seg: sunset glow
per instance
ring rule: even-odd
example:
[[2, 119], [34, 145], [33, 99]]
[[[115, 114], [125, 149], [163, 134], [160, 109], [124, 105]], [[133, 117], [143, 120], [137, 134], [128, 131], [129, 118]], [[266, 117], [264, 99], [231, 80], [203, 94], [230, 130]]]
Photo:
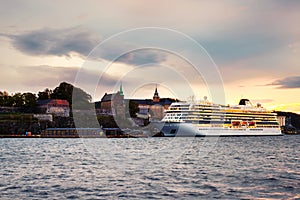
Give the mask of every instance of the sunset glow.
[[[1, 3], [0, 22], [1, 27], [0, 36], [0, 51], [1, 55], [0, 64], [2, 77], [0, 81], [1, 91], [6, 91], [10, 93], [30, 91], [37, 92], [48, 88], [53, 89], [62, 81], [74, 83], [77, 74], [84, 64], [91, 52], [102, 42], [107, 40], [112, 36], [131, 29], [146, 27], [158, 27], [177, 31], [190, 37], [205, 49], [216, 65], [222, 78], [226, 100], [226, 104], [237, 104], [241, 97], [251, 99], [254, 103], [259, 102], [265, 107], [271, 110], [290, 111], [300, 113], [300, 49], [299, 26], [300, 14], [298, 1], [262, 1], [238, 2], [234, 1], [218, 2], [176, 1], [172, 2], [172, 10], [168, 3], [139, 1], [124, 2], [120, 1], [114, 1], [108, 4], [102, 1], [79, 1], [71, 5], [69, 1], [58, 2], [29, 0], [25, 2], [13, 1], [6, 1]], [[148, 86], [156, 82], [152, 77], [167, 77], [166, 70], [157, 70], [156, 74], [146, 69], [164, 66], [177, 66], [177, 74], [187, 69], [180, 59], [176, 60], [168, 51], [165, 56], [162, 51], [130, 52], [117, 58], [112, 57], [113, 53], [117, 53], [127, 46], [138, 47], [138, 41], [147, 41], [147, 36], [137, 35], [135, 44], [124, 41], [115, 42], [109, 51], [99, 53], [99, 57], [95, 58], [95, 67], [112, 63], [105, 73], [106, 77], [99, 90], [96, 85], [87, 90], [97, 101], [101, 98], [105, 91], [110, 92], [122, 81], [124, 86], [125, 95], [137, 90], [132, 97], [151, 98], [152, 94], [146, 93]], [[201, 83], [205, 78], [195, 85], [197, 91], [189, 94], [180, 81], [172, 85], [185, 92], [180, 97], [184, 100], [193, 94], [200, 100], [210, 92]], [[162, 97], [168, 97], [175, 89], [166, 85], [166, 81], [160, 80], [158, 88]], [[174, 42], [174, 49], [189, 51], [189, 46], [181, 46]], [[144, 93], [139, 84], [141, 80], [145, 80], [146, 87]], [[148, 65], [139, 71], [139, 75], [133, 73], [134, 69]], [[101, 76], [101, 72], [91, 72], [92, 76]], [[84, 84], [83, 88], [89, 88], [88, 79]], [[193, 52], [189, 52], [192, 57], [200, 56]], [[126, 80], [119, 79], [127, 76]]]

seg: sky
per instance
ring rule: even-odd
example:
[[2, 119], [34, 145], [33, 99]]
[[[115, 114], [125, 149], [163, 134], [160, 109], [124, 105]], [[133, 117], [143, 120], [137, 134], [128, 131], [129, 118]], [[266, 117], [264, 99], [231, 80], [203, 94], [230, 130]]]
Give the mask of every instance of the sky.
[[0, 0], [0, 68], [1, 72], [0, 91], [14, 92], [38, 92], [47, 88], [54, 89], [61, 82], [65, 81], [82, 88], [92, 95], [94, 100], [100, 100], [104, 93], [116, 92], [122, 82], [126, 98], [152, 98], [156, 85], [161, 97], [171, 97], [187, 100], [192, 98], [201, 99], [205, 96], [220, 103], [237, 104], [240, 98], [248, 98], [254, 103], [260, 102], [266, 109], [288, 111], [300, 113], [300, 1], [294, 0], [281, 1], [277, 0], [221, 1], [148, 1], [139, 0], [133, 1], [59, 0]]

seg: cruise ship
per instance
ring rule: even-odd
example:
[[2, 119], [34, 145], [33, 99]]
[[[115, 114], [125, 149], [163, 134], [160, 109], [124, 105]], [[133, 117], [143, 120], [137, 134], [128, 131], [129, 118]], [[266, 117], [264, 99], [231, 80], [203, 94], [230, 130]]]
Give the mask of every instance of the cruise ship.
[[205, 96], [204, 100], [197, 102], [176, 102], [171, 104], [169, 108], [165, 112], [165, 117], [158, 123], [160, 131], [164, 136], [243, 136], [273, 136], [282, 135], [277, 119], [276, 113], [269, 112], [259, 104], [254, 106], [248, 99], [241, 99], [238, 105], [232, 106], [215, 104], [208, 101]]

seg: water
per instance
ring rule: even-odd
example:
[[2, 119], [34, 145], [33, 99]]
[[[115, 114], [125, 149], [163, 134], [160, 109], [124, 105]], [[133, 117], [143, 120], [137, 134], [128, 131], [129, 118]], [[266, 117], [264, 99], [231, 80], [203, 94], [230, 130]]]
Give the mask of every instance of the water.
[[[300, 146], [300, 135], [296, 136], [270, 137], [248, 137], [220, 138], [210, 140], [205, 138], [160, 138], [86, 139], [0, 139], [0, 199], [116, 199], [210, 199], [214, 198], [227, 199], [254, 199], [259, 198], [282, 199], [300, 199]], [[207, 146], [208, 142], [212, 151], [204, 151]]]

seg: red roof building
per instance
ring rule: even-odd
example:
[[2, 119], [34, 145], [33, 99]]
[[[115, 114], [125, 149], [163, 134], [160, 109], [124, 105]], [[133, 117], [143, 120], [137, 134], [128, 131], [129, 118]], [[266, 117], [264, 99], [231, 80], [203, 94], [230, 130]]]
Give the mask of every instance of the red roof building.
[[37, 102], [38, 106], [38, 107], [42, 113], [51, 114], [55, 115], [56, 116], [69, 117], [70, 115], [70, 106], [68, 101], [67, 100], [55, 99], [48, 99], [46, 100], [40, 100]]

